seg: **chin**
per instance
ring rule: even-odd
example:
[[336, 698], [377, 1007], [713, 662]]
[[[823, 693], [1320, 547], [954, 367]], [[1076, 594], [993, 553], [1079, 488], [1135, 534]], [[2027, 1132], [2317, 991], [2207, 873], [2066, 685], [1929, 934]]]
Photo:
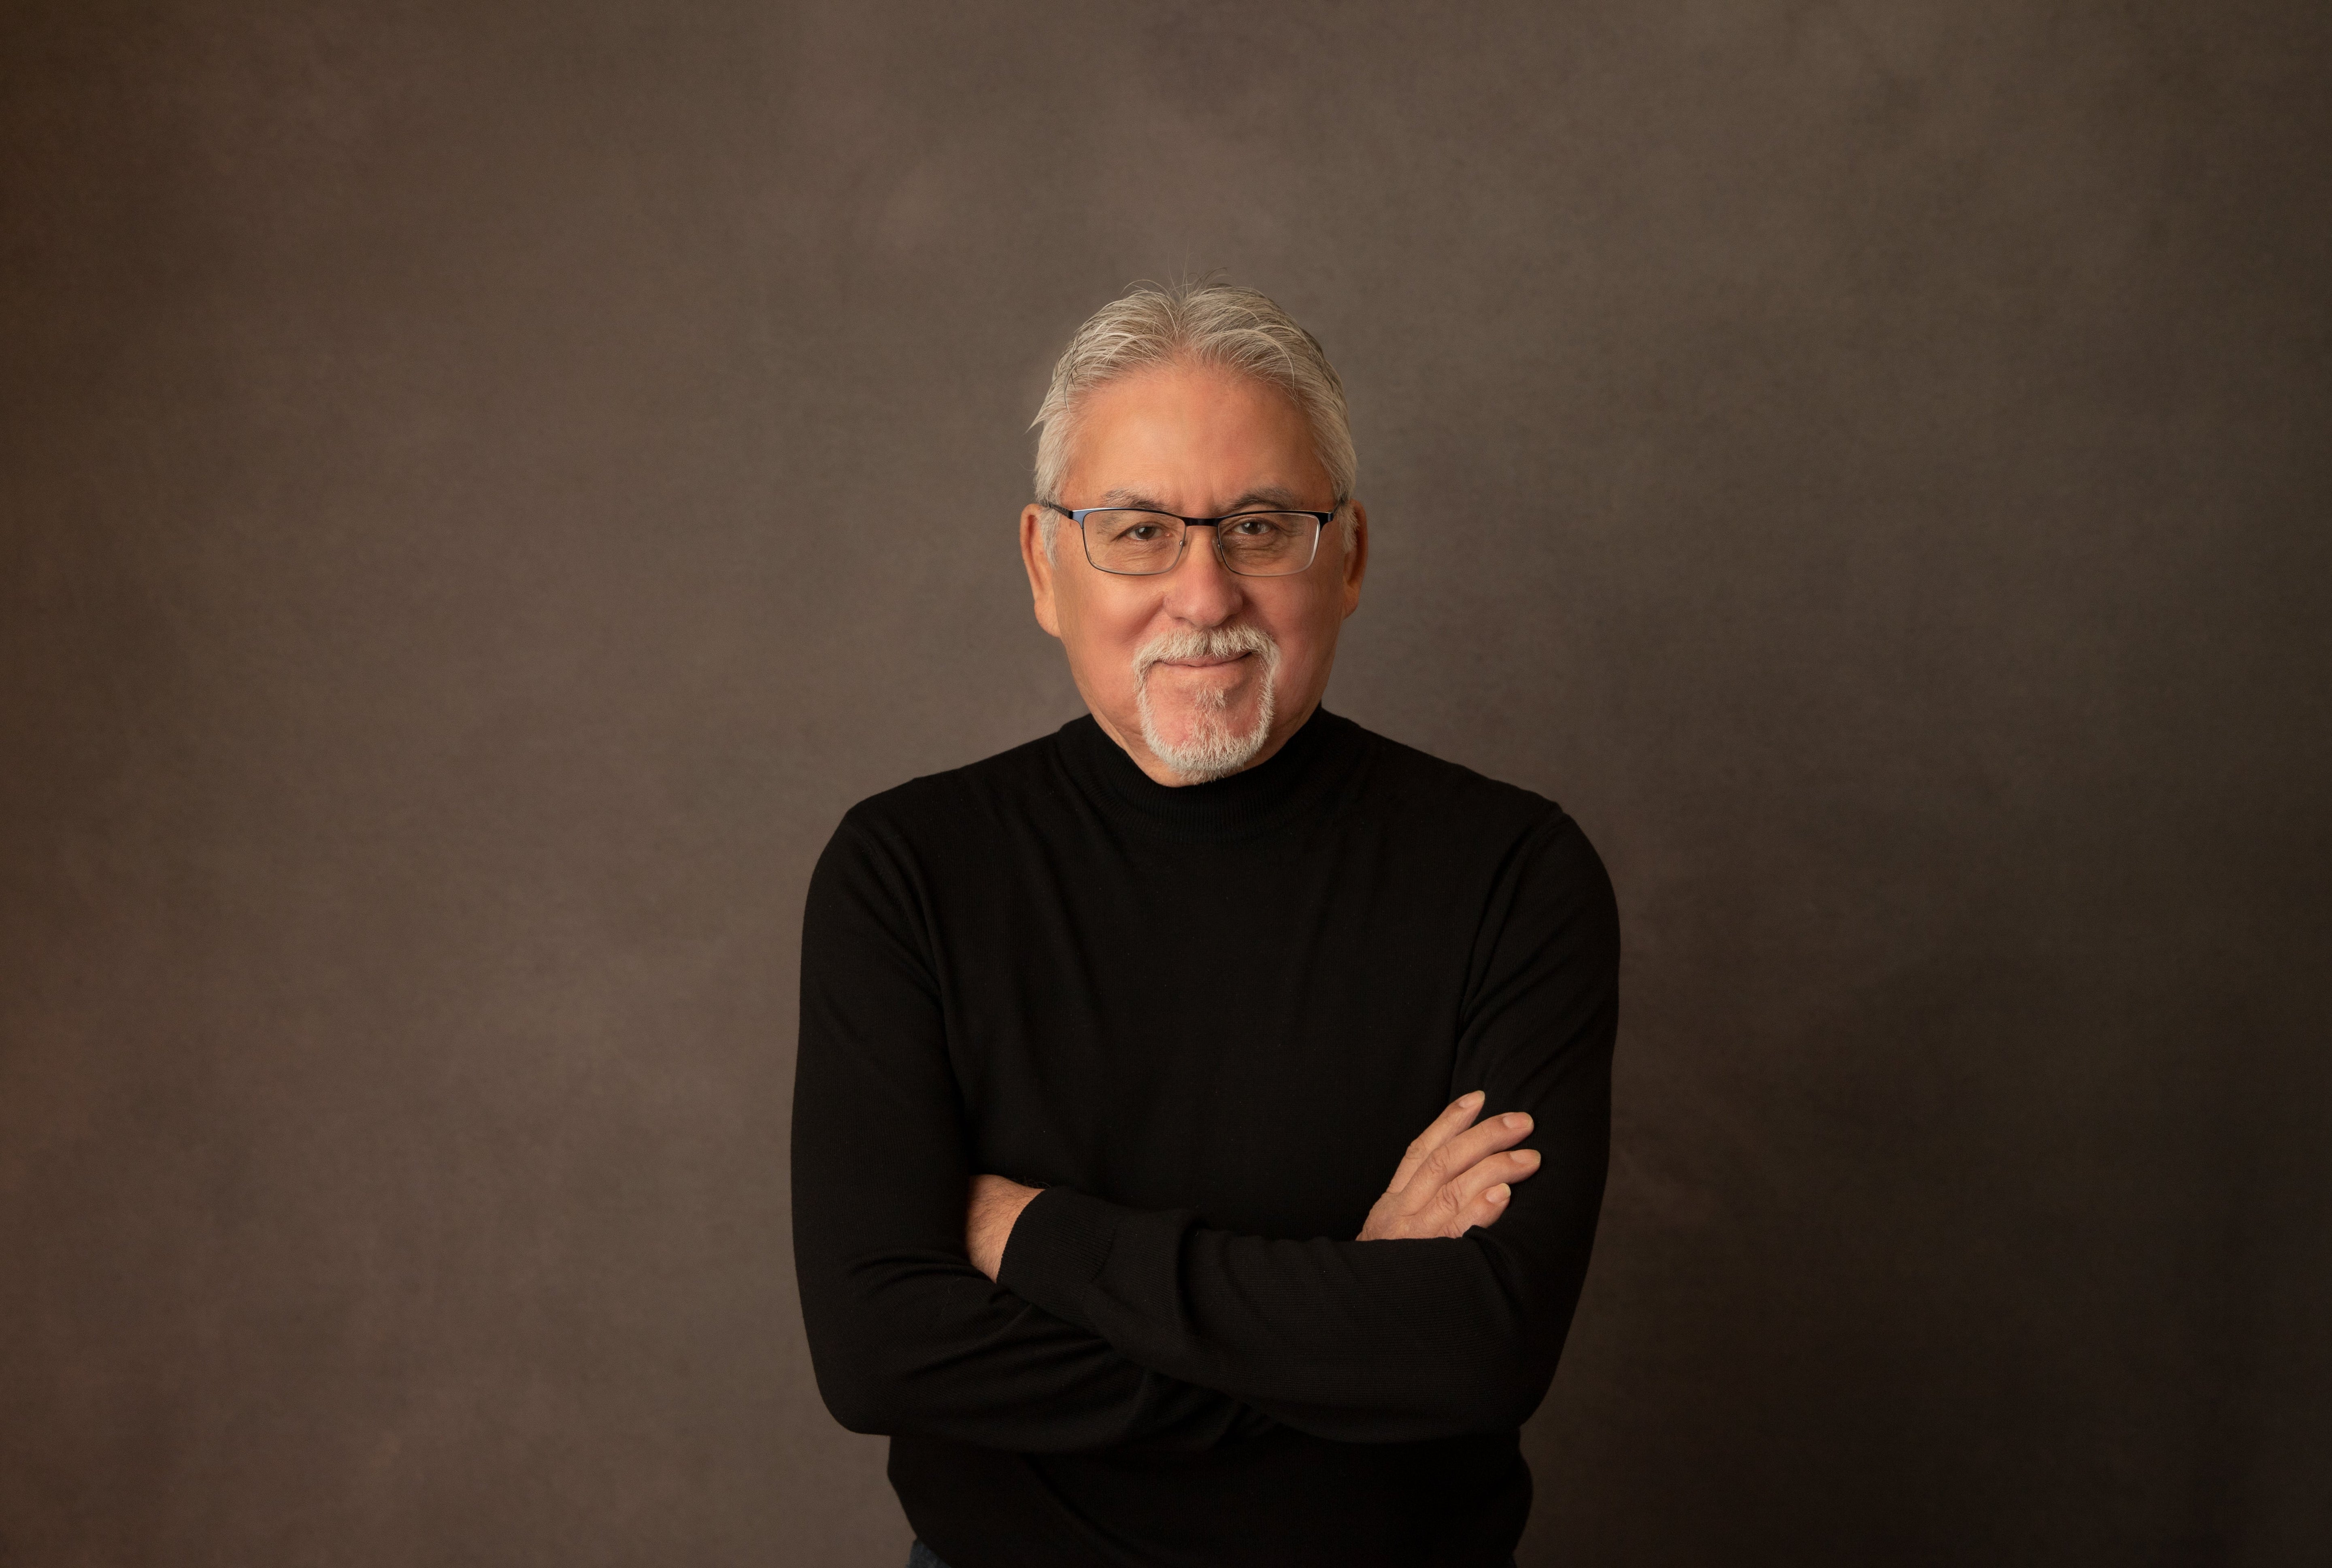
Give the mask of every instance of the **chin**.
[[1176, 698], [1141, 703], [1142, 733], [1152, 754], [1175, 772], [1194, 782], [1209, 780], [1242, 770], [1253, 761], [1268, 738], [1274, 712], [1268, 686], [1260, 694], [1238, 703]]
[[1268, 716], [1259, 711], [1258, 704], [1251, 700], [1236, 704], [1213, 707], [1171, 702], [1154, 704], [1153, 724], [1161, 738], [1180, 747], [1219, 743], [1225, 735], [1245, 735], [1268, 726]]

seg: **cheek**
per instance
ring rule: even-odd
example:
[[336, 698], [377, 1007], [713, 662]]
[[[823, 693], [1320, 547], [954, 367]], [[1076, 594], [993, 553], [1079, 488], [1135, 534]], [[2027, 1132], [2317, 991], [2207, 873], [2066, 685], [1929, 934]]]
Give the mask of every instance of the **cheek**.
[[1134, 651], [1140, 645], [1149, 619], [1141, 610], [1087, 598], [1072, 606], [1065, 605], [1062, 624], [1064, 641], [1081, 671], [1105, 678], [1112, 670], [1125, 666], [1130, 682], [1130, 664]]
[[1332, 647], [1342, 623], [1341, 604], [1333, 588], [1324, 593], [1307, 595], [1300, 603], [1290, 605], [1266, 623], [1266, 628], [1280, 642], [1285, 664], [1309, 667], [1322, 660]]

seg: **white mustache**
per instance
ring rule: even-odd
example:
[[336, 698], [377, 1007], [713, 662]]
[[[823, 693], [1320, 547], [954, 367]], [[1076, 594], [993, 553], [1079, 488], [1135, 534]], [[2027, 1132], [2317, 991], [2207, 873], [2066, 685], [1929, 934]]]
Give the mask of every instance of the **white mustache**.
[[1242, 623], [1207, 628], [1182, 628], [1161, 633], [1141, 646], [1133, 661], [1137, 682], [1145, 681], [1151, 668], [1161, 662], [1198, 658], [1228, 658], [1249, 653], [1265, 657], [1267, 669], [1276, 666], [1278, 650], [1275, 640], [1256, 626]]

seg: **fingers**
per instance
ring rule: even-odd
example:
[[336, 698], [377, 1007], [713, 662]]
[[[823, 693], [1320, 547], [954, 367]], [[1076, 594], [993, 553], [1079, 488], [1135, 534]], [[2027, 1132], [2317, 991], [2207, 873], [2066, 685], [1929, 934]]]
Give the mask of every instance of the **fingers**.
[[1387, 1192], [1372, 1209], [1359, 1240], [1458, 1237], [1471, 1228], [1491, 1226], [1507, 1211], [1514, 1185], [1534, 1175], [1543, 1164], [1538, 1151], [1515, 1149], [1491, 1152], [1451, 1181], [1431, 1186], [1420, 1178], [1406, 1193]]
[[1388, 1185], [1389, 1192], [1404, 1189], [1421, 1163], [1469, 1125], [1486, 1100], [1483, 1091], [1476, 1090], [1459, 1097], [1449, 1105], [1411, 1143]]
[[1525, 1113], [1506, 1113], [1449, 1138], [1419, 1162], [1401, 1191], [1414, 1187], [1418, 1202], [1429, 1200], [1440, 1188], [1462, 1175], [1487, 1156], [1510, 1147], [1530, 1134], [1534, 1123]]
[[1507, 1113], [1474, 1126], [1486, 1098], [1482, 1091], [1473, 1091], [1454, 1102], [1412, 1143], [1362, 1230], [1362, 1239], [1437, 1236], [1456, 1237], [1475, 1227], [1493, 1225], [1506, 1210], [1515, 1183], [1526, 1180], [1541, 1167], [1539, 1152], [1513, 1147], [1534, 1131], [1533, 1118], [1523, 1113]]
[[1535, 1150], [1511, 1150], [1491, 1154], [1477, 1163], [1446, 1188], [1457, 1224], [1451, 1234], [1461, 1234], [1465, 1229], [1493, 1224], [1505, 1213], [1513, 1185], [1527, 1179], [1540, 1169], [1543, 1159]]
[[1477, 1202], [1479, 1209], [1464, 1216], [1464, 1227], [1458, 1233], [1462, 1236], [1468, 1229], [1486, 1228], [1495, 1223], [1506, 1210], [1512, 1193], [1512, 1186], [1502, 1184], [1489, 1189]]

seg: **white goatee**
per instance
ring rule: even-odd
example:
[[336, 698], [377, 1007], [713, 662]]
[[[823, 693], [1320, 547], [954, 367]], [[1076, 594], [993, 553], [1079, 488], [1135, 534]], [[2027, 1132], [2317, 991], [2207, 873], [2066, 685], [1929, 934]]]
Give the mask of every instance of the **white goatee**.
[[[1168, 768], [1192, 782], [1209, 781], [1238, 772], [1251, 763], [1266, 741], [1275, 712], [1276, 680], [1281, 655], [1276, 643], [1258, 627], [1239, 624], [1203, 629], [1192, 628], [1161, 634], [1142, 646], [1133, 660], [1142, 738], [1153, 755]], [[1196, 712], [1190, 733], [1179, 741], [1167, 740], [1157, 723], [1146, 680], [1151, 670], [1159, 662], [1204, 657], [1228, 658], [1243, 654], [1259, 656], [1263, 666], [1263, 682], [1255, 721], [1247, 731], [1233, 730], [1227, 716], [1228, 694], [1220, 690], [1207, 689], [1192, 696]]]

